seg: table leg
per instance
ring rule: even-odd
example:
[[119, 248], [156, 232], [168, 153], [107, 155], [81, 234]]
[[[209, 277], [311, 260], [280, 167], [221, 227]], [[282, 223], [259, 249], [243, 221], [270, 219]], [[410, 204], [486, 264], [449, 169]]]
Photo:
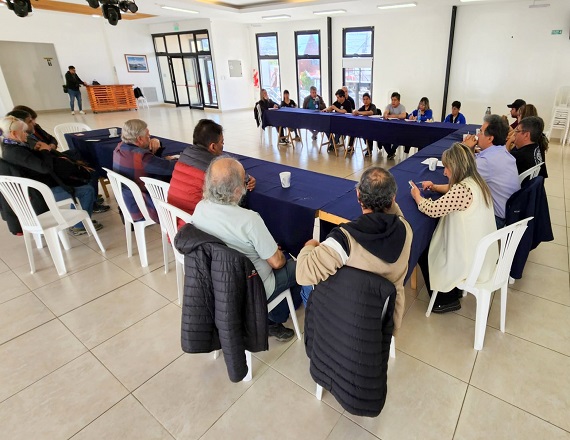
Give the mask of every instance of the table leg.
[[410, 278], [410, 287], [415, 290], [417, 289], [417, 264], [413, 271]]

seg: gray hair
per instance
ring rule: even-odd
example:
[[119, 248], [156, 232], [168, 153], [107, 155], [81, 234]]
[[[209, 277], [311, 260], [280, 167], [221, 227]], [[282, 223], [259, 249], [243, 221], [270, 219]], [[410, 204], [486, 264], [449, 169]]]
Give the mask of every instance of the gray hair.
[[317, 91], [317, 90], [316, 86], [310, 86], [310, 91], [315, 90], [313, 91]]
[[0, 136], [4, 137], [8, 137], [9, 133], [12, 131], [21, 130], [25, 131], [28, 129], [28, 125], [23, 121], [19, 119], [14, 116], [6, 116], [0, 120]]
[[146, 130], [148, 127], [147, 123], [139, 119], [132, 119], [125, 122], [122, 129], [121, 138], [123, 142], [132, 144], [136, 143], [138, 137], [146, 135]]
[[388, 171], [378, 166], [374, 166], [367, 169], [362, 175], [357, 187], [359, 194], [359, 200], [363, 207], [378, 212], [383, 212], [391, 207], [395, 196], [397, 192], [397, 185], [393, 175]]
[[[204, 199], [215, 203], [227, 205], [237, 205], [246, 191], [244, 181], [244, 177], [242, 173], [243, 167], [240, 162], [227, 156], [220, 156], [213, 160], [210, 164], [206, 172], [203, 193]], [[213, 172], [212, 171], [213, 166], [220, 160], [228, 161], [228, 165], [221, 173], [219, 169]]]

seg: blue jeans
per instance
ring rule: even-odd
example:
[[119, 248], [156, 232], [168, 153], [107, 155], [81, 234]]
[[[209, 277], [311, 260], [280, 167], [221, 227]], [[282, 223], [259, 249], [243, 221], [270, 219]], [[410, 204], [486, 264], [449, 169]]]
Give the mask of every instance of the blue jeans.
[[[301, 287], [297, 284], [295, 275], [296, 267], [296, 261], [289, 259], [286, 264], [286, 265], [279, 269], [273, 271], [275, 278], [275, 288], [272, 294], [268, 299], [268, 303], [285, 290], [290, 289], [295, 308], [298, 308], [302, 302], [301, 295], [300, 297]], [[279, 305], [272, 310], [268, 315], [269, 320], [275, 323], [282, 323], [286, 322], [289, 316], [289, 309], [286, 301], [282, 301]]]
[[71, 111], [74, 111], [74, 98], [77, 99], [78, 107], [81, 112], [82, 110], [82, 102], [81, 91], [79, 90], [75, 91], [70, 89], [68, 89], [68, 93], [70, 98], [70, 107]]
[[[83, 210], [87, 211], [91, 218], [93, 211], [93, 206], [96, 197], [96, 193], [91, 185], [83, 185], [75, 188], [75, 195], [77, 199], [80, 203]], [[52, 188], [51, 189], [56, 201], [60, 201], [69, 198], [71, 198], [71, 194], [66, 191], [61, 187], [57, 186]], [[81, 222], [77, 224], [74, 227], [83, 228], [83, 224]]]
[[497, 230], [501, 229], [505, 226], [506, 222], [506, 219], [502, 218], [499, 217], [495, 215], [495, 218]]

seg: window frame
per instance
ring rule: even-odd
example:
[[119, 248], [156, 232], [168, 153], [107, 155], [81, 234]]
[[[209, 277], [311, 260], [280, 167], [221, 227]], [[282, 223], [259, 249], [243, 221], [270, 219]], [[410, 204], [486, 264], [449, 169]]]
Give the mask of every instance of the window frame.
[[[263, 60], [277, 60], [277, 64], [279, 72], [279, 76], [278, 80], [279, 84], [279, 90], [280, 94], [279, 103], [281, 102], [281, 94], [282, 90], [281, 83], [281, 75], [279, 53], [279, 41], [277, 32], [271, 32], [267, 33], [255, 33], [256, 43], [258, 64], [259, 80], [260, 90], [268, 87], [264, 87], [262, 83], [261, 62]], [[275, 37], [276, 43], [276, 55], [260, 55], [259, 38], [261, 37]]]
[[[373, 84], [372, 77], [373, 79], [374, 51], [374, 26], [367, 26], [365, 27], [357, 27], [343, 28], [343, 37], [342, 41], [343, 51], [343, 60], [346, 58], [371, 58], [370, 73], [370, 92], [371, 98], [373, 95]], [[363, 32], [367, 32], [367, 31], [371, 32], [370, 54], [346, 54], [346, 35], [350, 33]], [[345, 74], [346, 76], [346, 69], [343, 62], [342, 75], [342, 81], [346, 86]], [[359, 93], [357, 92], [356, 96], [352, 98], [355, 99], [355, 107], [359, 109]], [[362, 67], [358, 68], [362, 70]]]
[[[297, 97], [299, 101], [298, 103], [299, 107], [302, 107], [301, 96], [300, 82], [299, 73], [299, 60], [319, 60], [319, 73], [321, 78], [320, 87], [320, 91], [317, 87], [317, 93], [322, 96], [322, 63], [321, 54], [322, 54], [321, 47], [321, 37], [320, 30], [308, 30], [306, 31], [294, 31], [295, 45], [295, 60], [296, 68], [297, 90]], [[314, 35], [315, 33], [318, 37], [318, 55], [298, 55], [298, 35]]]

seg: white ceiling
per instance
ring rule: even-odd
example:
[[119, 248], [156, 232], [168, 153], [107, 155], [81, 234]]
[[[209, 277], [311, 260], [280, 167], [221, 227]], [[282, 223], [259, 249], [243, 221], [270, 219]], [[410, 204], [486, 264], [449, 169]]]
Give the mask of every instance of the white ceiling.
[[[315, 19], [323, 15], [313, 15], [314, 11], [341, 9], [347, 10], [346, 14], [334, 15], [335, 16], [390, 14], [393, 10], [378, 10], [377, 5], [403, 3], [414, 1], [418, 4], [416, 9], [427, 8], [442, 6], [462, 5], [466, 6], [485, 3], [512, 2], [527, 4], [532, 4], [533, 0], [483, 0], [472, 3], [461, 3], [460, 0], [135, 0], [139, 8], [139, 12], [151, 14], [158, 17], [141, 20], [136, 22], [154, 23], [180, 21], [198, 19], [213, 19], [252, 24], [259, 23], [271, 23], [261, 17], [284, 14], [290, 15], [291, 19], [283, 19], [279, 21]], [[197, 14], [192, 14], [162, 9], [162, 5], [197, 11]], [[86, 4], [86, 0], [60, 0], [67, 2]], [[554, 2], [558, 0], [534, 0], [538, 3], [543, 2]]]

